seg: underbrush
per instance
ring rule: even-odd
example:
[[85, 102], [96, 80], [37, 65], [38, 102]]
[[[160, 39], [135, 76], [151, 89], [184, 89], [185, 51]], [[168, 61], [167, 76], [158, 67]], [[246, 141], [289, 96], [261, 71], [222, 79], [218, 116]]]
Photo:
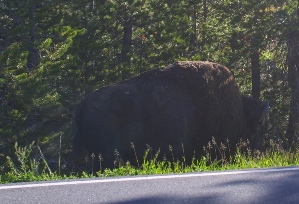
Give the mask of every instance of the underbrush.
[[[175, 160], [169, 161], [165, 159], [161, 161], [157, 160], [160, 150], [153, 154], [149, 145], [145, 153], [141, 165], [136, 157], [138, 167], [131, 166], [129, 162], [123, 165], [119, 164], [117, 160], [120, 156], [116, 150], [116, 164], [117, 168], [111, 169], [105, 169], [94, 173], [93, 164], [95, 160], [95, 155], [91, 155], [90, 164], [91, 162], [89, 173], [85, 171], [77, 172], [71, 172], [65, 173], [61, 172], [61, 157], [58, 158], [58, 167], [56, 171], [52, 172], [39, 146], [34, 144], [34, 142], [27, 146], [20, 148], [16, 142], [15, 147], [15, 158], [6, 157], [6, 164], [0, 168], [0, 183], [6, 183], [30, 181], [35, 181], [56, 180], [78, 178], [103, 177], [138, 175], [163, 174], [182, 173], [221, 170], [226, 170], [250, 168], [275, 167], [299, 165], [299, 151], [286, 151], [272, 141], [270, 141], [270, 146], [265, 152], [253, 151], [249, 148], [249, 141], [240, 141], [237, 145], [235, 153], [226, 156], [230, 148], [228, 145], [222, 144], [218, 145], [213, 138], [204, 149], [205, 153], [200, 160], [193, 158], [191, 165], [186, 165], [184, 157], [179, 160]], [[212, 154], [219, 155], [220, 158], [212, 159]], [[101, 164], [102, 159], [100, 155], [98, 159]], [[169, 145], [169, 151], [172, 151], [172, 147]], [[134, 144], [132, 144], [133, 151], [135, 151]], [[150, 159], [148, 155], [153, 155]]]

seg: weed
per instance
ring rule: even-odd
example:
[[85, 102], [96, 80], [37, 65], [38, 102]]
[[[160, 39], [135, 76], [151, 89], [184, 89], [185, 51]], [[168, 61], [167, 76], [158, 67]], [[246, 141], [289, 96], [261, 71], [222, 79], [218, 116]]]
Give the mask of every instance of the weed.
[[62, 136], [60, 134], [59, 145], [58, 160], [58, 173], [60, 176], [61, 168], [61, 151], [62, 143], [61, 145], [62, 140]]
[[[45, 158], [44, 157], [44, 156], [39, 146], [37, 146], [38, 149], [41, 156], [41, 158], [45, 165], [50, 175], [51, 173], [52, 175], [52, 172], [48, 165], [48, 164]], [[59, 164], [58, 167], [59, 165], [59, 170], [58, 174], [60, 175], [60, 158], [59, 160]]]
[[[94, 173], [94, 167], [95, 155], [93, 154], [86, 158], [86, 164], [91, 163], [91, 174], [84, 172], [78, 173], [74, 175], [60, 175], [60, 171], [58, 168], [58, 174], [51, 171], [47, 163], [39, 146], [35, 146], [34, 142], [24, 147], [19, 147], [17, 143], [15, 145], [15, 155], [16, 159], [12, 159], [11, 157], [7, 157], [7, 168], [0, 167], [0, 183], [27, 181], [61, 179], [78, 178], [88, 178], [98, 176], [98, 177], [121, 176], [136, 175], [180, 173], [206, 171], [234, 169], [269, 167], [299, 165], [299, 155], [298, 151], [286, 151], [273, 141], [270, 141], [270, 147], [264, 152], [250, 150], [250, 142], [241, 140], [237, 144], [234, 152], [231, 152], [229, 142], [218, 144], [214, 137], [204, 148], [204, 155], [198, 159], [193, 156], [191, 165], [187, 165], [184, 153], [184, 147], [182, 143], [183, 156], [182, 154], [182, 161], [176, 160], [173, 153], [173, 147], [169, 144], [169, 151], [171, 155], [171, 160], [167, 160], [166, 155], [164, 155], [162, 160], [158, 159], [161, 153], [160, 148], [154, 154], [150, 145], [148, 145], [143, 156], [141, 167], [139, 162], [134, 144], [130, 143], [135, 155], [137, 166], [131, 166], [129, 161], [125, 163], [121, 160], [121, 156], [116, 148], [114, 152], [116, 169], [102, 169], [103, 158], [101, 154], [97, 155], [100, 166], [100, 170]], [[33, 157], [33, 150], [38, 147], [38, 156]]]
[[92, 174], [93, 176], [94, 166], [94, 161], [95, 155], [93, 152], [91, 155], [91, 166]]
[[102, 156], [103, 155], [99, 153], [98, 158], [100, 168], [100, 172], [102, 172], [103, 168], [102, 170], [102, 163], [104, 160]]
[[[23, 147], [19, 147], [17, 142], [16, 144], [15, 142], [15, 153], [16, 159], [12, 159], [12, 158], [8, 156], [6, 157], [7, 161], [8, 172], [4, 173], [2, 173], [1, 178], [1, 182], [12, 181], [12, 182], [17, 181], [27, 181], [34, 180], [38, 177], [48, 175], [45, 177], [49, 177], [53, 174], [52, 173], [43, 156], [42, 153], [37, 157], [33, 158], [32, 159], [31, 154], [35, 147], [33, 142], [27, 146]], [[40, 159], [42, 158], [43, 165], [41, 164]], [[4, 169], [1, 170], [4, 171]]]
[[135, 157], [137, 164], [138, 168], [139, 166], [139, 162], [136, 151], [135, 146], [133, 142], [130, 142], [131, 146], [132, 150], [133, 149]]
[[123, 162], [120, 155], [119, 151], [116, 149], [114, 151], [115, 158], [114, 163], [114, 167], [119, 168], [123, 165]]

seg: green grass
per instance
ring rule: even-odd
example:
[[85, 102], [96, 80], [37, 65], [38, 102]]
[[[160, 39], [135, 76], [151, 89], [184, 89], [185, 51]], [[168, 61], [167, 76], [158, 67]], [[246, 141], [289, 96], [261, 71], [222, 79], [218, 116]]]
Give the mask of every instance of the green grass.
[[[139, 175], [162, 174], [181, 173], [207, 171], [240, 169], [249, 168], [275, 167], [299, 165], [299, 151], [292, 152], [284, 150], [274, 143], [270, 141], [270, 146], [265, 152], [253, 151], [249, 148], [249, 142], [240, 141], [240, 142], [237, 146], [237, 151], [226, 158], [224, 153], [229, 150], [229, 147], [223, 144], [217, 145], [214, 139], [204, 148], [206, 154], [199, 160], [193, 159], [192, 165], [186, 165], [183, 157], [180, 162], [179, 160], [166, 161], [168, 160], [159, 161], [158, 158], [160, 151], [156, 152], [150, 160], [148, 155], [152, 155], [151, 149], [149, 146], [144, 155], [143, 161], [138, 161], [136, 156], [138, 167], [132, 167], [128, 161], [125, 165], [118, 164], [118, 168], [112, 169], [107, 169], [97, 172], [93, 172], [93, 164], [91, 167], [91, 173], [81, 172], [77, 173], [61, 174], [59, 166], [57, 171], [52, 172], [47, 163], [39, 147], [33, 143], [25, 147], [18, 147], [17, 142], [15, 145], [15, 159], [8, 157], [6, 159], [6, 166], [0, 169], [0, 183], [6, 183], [30, 181], [37, 181], [54, 180], [78, 178], [101, 177], [111, 177], [118, 176]], [[212, 160], [211, 153], [218, 153], [221, 157], [221, 159]], [[34, 149], [38, 152], [39, 157], [31, 155]], [[117, 151], [116, 151], [115, 153], [117, 162], [120, 156]], [[92, 165], [95, 158], [95, 155], [91, 155]], [[135, 152], [134, 144], [130, 144], [134, 152]], [[172, 147], [169, 145], [169, 151], [172, 151]], [[102, 159], [100, 156], [99, 158], [100, 162]]]

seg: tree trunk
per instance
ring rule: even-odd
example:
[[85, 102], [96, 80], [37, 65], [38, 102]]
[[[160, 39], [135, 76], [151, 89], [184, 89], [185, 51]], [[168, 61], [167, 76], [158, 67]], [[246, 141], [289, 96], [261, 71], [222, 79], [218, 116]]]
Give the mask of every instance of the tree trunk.
[[28, 50], [27, 67], [29, 72], [36, 67], [37, 61], [37, 55], [38, 57], [37, 51], [35, 48], [35, 36], [36, 32], [35, 17], [36, 1], [33, 1], [29, 8], [29, 24], [30, 28], [29, 35], [28, 46]]
[[260, 67], [259, 50], [259, 46], [257, 37], [252, 37], [251, 42], [251, 50], [252, 48], [250, 55], [251, 64], [252, 74], [252, 97], [258, 99], [260, 96]]
[[203, 3], [203, 18], [204, 26], [202, 34], [203, 35], [202, 42], [202, 46], [204, 47], [206, 45], [207, 41], [207, 33], [206, 31], [207, 27], [206, 23], [207, 25], [207, 17], [208, 13], [207, 0], [204, 0]]
[[288, 39], [288, 51], [287, 55], [288, 75], [288, 80], [292, 95], [291, 94], [291, 99], [289, 117], [289, 121], [287, 130], [287, 134], [288, 144], [289, 144], [291, 148], [296, 148], [295, 146], [299, 136], [299, 31], [293, 31], [289, 34]]
[[253, 20], [254, 22], [254, 33], [252, 34], [250, 44], [251, 48], [250, 53], [250, 57], [252, 73], [252, 97], [255, 98], [259, 99], [260, 95], [260, 84], [261, 86], [260, 79], [260, 56], [259, 51], [262, 40], [262, 37], [258, 29], [258, 18], [259, 14], [257, 13], [256, 12]]
[[194, 4], [189, 7], [193, 6], [193, 11], [191, 16], [192, 18], [192, 32], [190, 38], [190, 45], [189, 50], [191, 51], [192, 55], [196, 52], [198, 48], [197, 43], [197, 7], [195, 2], [191, 2]]
[[121, 53], [121, 63], [123, 67], [122, 68], [122, 80], [126, 79], [131, 76], [130, 75], [131, 56], [130, 56], [132, 41], [132, 26], [133, 28], [132, 22], [132, 18], [128, 12], [126, 8], [123, 26], [123, 45]]

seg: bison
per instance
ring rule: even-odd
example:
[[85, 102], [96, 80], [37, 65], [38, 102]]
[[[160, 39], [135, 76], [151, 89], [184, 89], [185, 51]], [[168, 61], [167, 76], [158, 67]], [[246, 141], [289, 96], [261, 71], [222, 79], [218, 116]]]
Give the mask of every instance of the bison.
[[[115, 151], [117, 149], [123, 161], [136, 162], [136, 158], [142, 158], [147, 144], [154, 150], [160, 150], [160, 154], [177, 158], [185, 158], [188, 164], [193, 157], [199, 157], [202, 153], [203, 146], [207, 144], [213, 136], [217, 142], [229, 142], [230, 147], [234, 147], [238, 141], [248, 139], [253, 149], [260, 145], [261, 137], [259, 133], [268, 112], [269, 104], [253, 98], [242, 96], [239, 91], [232, 74], [225, 66], [216, 63], [197, 61], [180, 61], [166, 67], [148, 71], [132, 78], [113, 85], [103, 87], [89, 94], [78, 106], [76, 116], [77, 134], [75, 138], [75, 151], [80, 152], [83, 146], [91, 154], [101, 154], [104, 160], [103, 166], [109, 168], [114, 167]], [[134, 145], [136, 153], [131, 149], [131, 141]], [[172, 148], [172, 152], [169, 152], [169, 144]]]

